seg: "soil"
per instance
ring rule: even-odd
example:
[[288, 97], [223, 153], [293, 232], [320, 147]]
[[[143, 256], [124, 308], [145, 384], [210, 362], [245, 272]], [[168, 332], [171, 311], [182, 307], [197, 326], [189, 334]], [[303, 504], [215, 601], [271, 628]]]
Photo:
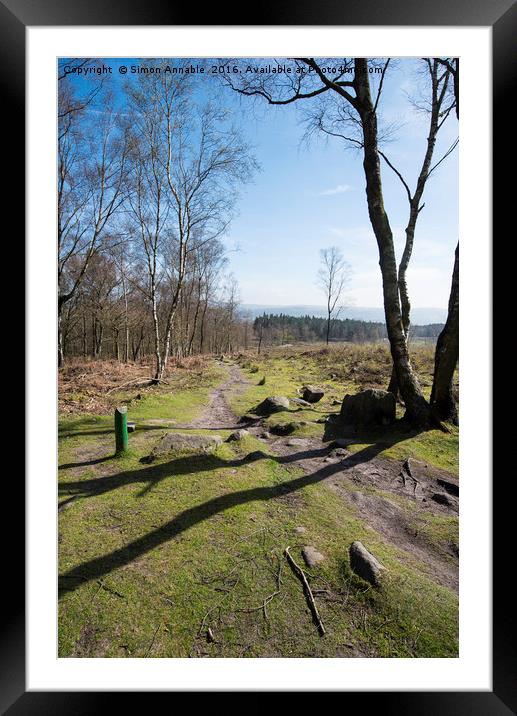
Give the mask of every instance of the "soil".
[[[269, 447], [285, 465], [301, 468], [306, 474], [318, 474], [318, 478], [352, 507], [370, 528], [383, 535], [385, 539], [407, 554], [409, 559], [426, 564], [431, 579], [444, 586], [458, 590], [458, 546], [454, 543], [441, 548], [418, 530], [419, 518], [427, 513], [445, 516], [458, 514], [459, 489], [457, 476], [413, 459], [401, 462], [369, 454], [368, 450], [352, 453], [346, 450], [346, 444], [355, 442], [357, 438], [341, 439], [339, 443], [313, 438], [297, 439], [267, 435], [262, 421], [246, 423], [233, 413], [227, 402], [227, 395], [243, 392], [250, 383], [243, 376], [238, 366], [221, 363], [228, 372], [227, 380], [212, 392], [208, 406], [199, 417], [187, 426], [176, 426], [211, 430], [236, 429], [243, 427]], [[436, 493], [449, 495], [449, 499], [443, 504], [432, 499]]]

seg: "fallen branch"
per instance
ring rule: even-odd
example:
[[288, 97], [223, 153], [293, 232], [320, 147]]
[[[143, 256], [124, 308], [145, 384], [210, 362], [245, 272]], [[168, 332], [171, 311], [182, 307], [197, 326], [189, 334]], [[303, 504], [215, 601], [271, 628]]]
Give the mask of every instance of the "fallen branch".
[[318, 627], [321, 636], [325, 635], [326, 632], [317, 608], [312, 591], [308, 582], [304, 571], [293, 559], [289, 552], [290, 547], [286, 547], [284, 553], [291, 567], [302, 583], [304, 589], [304, 593], [314, 620]]
[[279, 566], [277, 576], [276, 575], [277, 588], [275, 591], [264, 598], [262, 605], [256, 607], [236, 609], [235, 612], [250, 613], [256, 611], [263, 610], [264, 619], [268, 622], [267, 606], [281, 591], [281, 568], [282, 564], [279, 558], [278, 560]]
[[111, 389], [106, 392], [106, 396], [113, 392], [121, 389], [130, 385], [137, 383], [147, 384], [151, 384], [153, 380], [152, 378], [138, 378], [123, 384], [118, 385]]

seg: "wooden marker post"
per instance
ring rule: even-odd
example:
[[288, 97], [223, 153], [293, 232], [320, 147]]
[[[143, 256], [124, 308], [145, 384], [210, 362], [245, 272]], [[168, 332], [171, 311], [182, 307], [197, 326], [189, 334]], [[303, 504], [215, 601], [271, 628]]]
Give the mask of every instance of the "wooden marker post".
[[116, 454], [126, 451], [128, 447], [127, 413], [127, 407], [125, 406], [115, 408], [115, 428], [116, 450]]

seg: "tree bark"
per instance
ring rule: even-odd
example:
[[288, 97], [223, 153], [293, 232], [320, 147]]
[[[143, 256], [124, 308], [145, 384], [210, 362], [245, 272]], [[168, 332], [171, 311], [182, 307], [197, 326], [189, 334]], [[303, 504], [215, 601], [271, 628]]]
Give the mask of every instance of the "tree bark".
[[447, 320], [436, 344], [434, 376], [431, 397], [431, 405], [433, 414], [437, 419], [449, 421], [458, 425], [458, 408], [453, 388], [453, 379], [459, 356], [459, 243], [455, 252], [455, 260], [452, 278]]
[[418, 380], [412, 369], [402, 320], [396, 260], [392, 233], [388, 218], [384, 208], [377, 136], [377, 119], [370, 92], [367, 59], [355, 58], [355, 77], [354, 81], [357, 99], [357, 109], [361, 119], [364, 142], [364, 159], [363, 163], [366, 181], [366, 190], [369, 216], [379, 249], [379, 260], [382, 276], [384, 304], [387, 329], [398, 386], [406, 407], [406, 417], [411, 423], [421, 427], [428, 426], [430, 418], [430, 408], [422, 393]]

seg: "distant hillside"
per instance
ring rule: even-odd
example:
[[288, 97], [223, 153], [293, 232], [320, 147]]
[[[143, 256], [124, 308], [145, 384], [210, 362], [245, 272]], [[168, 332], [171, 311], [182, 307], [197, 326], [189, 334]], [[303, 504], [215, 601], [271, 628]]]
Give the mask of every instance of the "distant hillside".
[[[241, 304], [241, 310], [247, 313], [252, 318], [265, 314], [281, 314], [298, 317], [303, 316], [326, 317], [326, 307], [315, 305], [275, 305]], [[377, 307], [351, 307], [342, 310], [339, 315], [340, 319], [349, 319], [384, 323], [384, 309]], [[411, 312], [412, 324], [421, 325], [444, 323], [447, 315], [446, 309], [429, 307], [430, 308], [413, 308]]]

